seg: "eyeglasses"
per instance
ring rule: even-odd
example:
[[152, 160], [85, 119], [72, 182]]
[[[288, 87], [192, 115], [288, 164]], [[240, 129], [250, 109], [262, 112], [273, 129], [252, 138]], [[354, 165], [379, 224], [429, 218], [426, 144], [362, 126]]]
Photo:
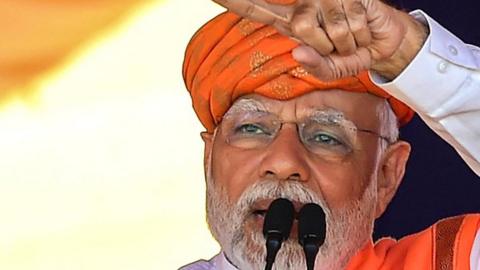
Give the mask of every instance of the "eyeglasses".
[[366, 134], [390, 142], [388, 138], [380, 135], [374, 131], [357, 128], [354, 123], [344, 118], [342, 113], [333, 110], [321, 111], [316, 111], [307, 117], [298, 122], [284, 121], [280, 120], [278, 116], [269, 112], [257, 110], [251, 111], [239, 111], [232, 113], [227, 113], [223, 119], [221, 125], [222, 131], [226, 136], [226, 141], [229, 145], [243, 149], [261, 149], [266, 147], [274, 141], [284, 124], [295, 124], [297, 129], [297, 133], [305, 148], [313, 154], [324, 156], [324, 155], [345, 156], [354, 150], [359, 148], [358, 138], [360, 134]]

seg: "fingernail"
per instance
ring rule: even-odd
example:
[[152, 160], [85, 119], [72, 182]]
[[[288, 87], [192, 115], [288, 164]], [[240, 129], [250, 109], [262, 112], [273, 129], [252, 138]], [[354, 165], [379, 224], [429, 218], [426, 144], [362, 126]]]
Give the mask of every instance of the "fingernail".
[[306, 66], [314, 65], [316, 62], [316, 55], [315, 51], [311, 48], [307, 46], [300, 46], [292, 50], [292, 55], [294, 59], [303, 65], [308, 65]]
[[307, 57], [307, 55], [305, 49], [302, 47], [298, 47], [292, 50], [292, 55], [294, 59], [300, 62], [305, 62]]

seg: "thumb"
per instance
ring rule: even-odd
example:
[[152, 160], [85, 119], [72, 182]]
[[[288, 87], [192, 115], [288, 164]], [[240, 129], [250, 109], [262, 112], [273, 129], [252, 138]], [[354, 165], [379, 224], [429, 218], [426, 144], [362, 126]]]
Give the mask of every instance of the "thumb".
[[321, 63], [323, 63], [323, 56], [320, 55], [316, 50], [309, 46], [301, 45], [293, 50], [292, 53], [293, 58], [297, 61], [303, 65], [308, 66], [316, 66]]
[[292, 56], [301, 64], [302, 64], [307, 71], [316, 77], [321, 80], [328, 81], [334, 80], [359, 74], [361, 71], [369, 69], [371, 65], [371, 56], [369, 50], [365, 48], [359, 48], [354, 54], [346, 56], [342, 56], [336, 53], [325, 56], [321, 55], [312, 48], [307, 46], [300, 46], [292, 51]]
[[292, 53], [293, 58], [297, 61], [303, 66], [305, 70], [319, 79], [328, 81], [330, 80], [334, 80], [335, 75], [334, 74], [335, 67], [331, 60], [328, 56], [323, 56], [319, 54], [316, 50], [311, 47], [302, 45], [294, 49]]

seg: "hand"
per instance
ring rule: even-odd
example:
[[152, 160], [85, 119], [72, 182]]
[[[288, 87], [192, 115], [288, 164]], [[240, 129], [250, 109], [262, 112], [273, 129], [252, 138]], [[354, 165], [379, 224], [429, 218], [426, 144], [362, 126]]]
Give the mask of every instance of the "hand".
[[357, 75], [362, 70], [372, 69], [390, 79], [394, 78], [404, 69], [417, 53], [426, 38], [426, 31], [423, 26], [408, 15], [385, 4], [379, 0], [212, 0], [245, 18], [271, 25], [280, 32], [300, 42], [302, 45], [293, 51], [294, 58], [298, 61], [311, 73], [323, 80], [332, 80], [347, 76]]

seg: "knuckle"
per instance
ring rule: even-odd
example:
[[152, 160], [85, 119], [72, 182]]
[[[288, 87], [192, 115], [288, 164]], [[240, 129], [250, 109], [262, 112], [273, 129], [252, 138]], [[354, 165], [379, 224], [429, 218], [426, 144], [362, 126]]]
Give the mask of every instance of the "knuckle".
[[328, 44], [314, 44], [314, 47], [318, 54], [322, 56], [326, 56], [330, 54], [334, 51], [335, 47], [330, 43], [326, 43]]
[[341, 55], [346, 56], [351, 55], [355, 53], [355, 48], [351, 47], [346, 47], [340, 52], [338, 53]]
[[363, 4], [359, 1], [354, 1], [348, 6], [348, 10], [349, 14], [355, 15], [357, 16], [361, 16], [366, 14], [366, 10]]
[[338, 8], [331, 8], [333, 9], [328, 10], [326, 14], [325, 19], [327, 23], [336, 24], [341, 24], [345, 22], [346, 22], [346, 15], [345, 13], [342, 9]]
[[309, 22], [304, 20], [295, 20], [294, 22], [293, 20], [291, 27], [292, 31], [295, 35], [302, 36], [309, 35], [314, 29], [316, 27]]
[[363, 32], [367, 30], [367, 28], [364, 24], [357, 21], [352, 21], [354, 22], [350, 22], [350, 24], [349, 24], [351, 32], [355, 34]]
[[328, 31], [329, 37], [333, 40], [337, 41], [341, 41], [346, 40], [349, 36], [350, 32], [348, 28], [343, 26], [341, 27], [334, 27], [329, 30], [331, 31]]

